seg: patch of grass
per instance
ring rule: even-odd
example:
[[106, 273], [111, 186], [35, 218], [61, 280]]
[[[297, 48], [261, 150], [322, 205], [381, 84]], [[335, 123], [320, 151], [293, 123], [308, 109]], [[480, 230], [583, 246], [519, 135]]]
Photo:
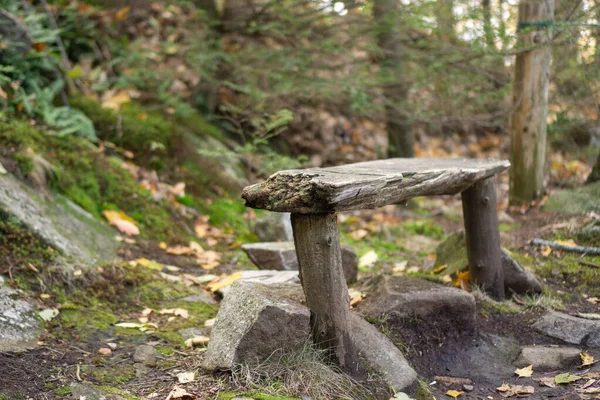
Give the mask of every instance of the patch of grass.
[[542, 294], [527, 295], [523, 297], [525, 307], [534, 309], [539, 308], [546, 310], [557, 310], [561, 311], [565, 309], [563, 301], [553, 292], [548, 288], [544, 287]]
[[422, 379], [418, 379], [417, 384], [417, 388], [415, 394], [415, 400], [433, 400], [437, 399], [433, 395], [429, 389], [429, 385], [426, 381]]
[[118, 317], [114, 315], [112, 311], [104, 307], [98, 306], [94, 306], [89, 308], [81, 309], [62, 309], [59, 315], [62, 324], [65, 329], [76, 332], [79, 336], [86, 337], [94, 333], [110, 330], [113, 324], [117, 323], [119, 321]]
[[109, 394], [123, 397], [126, 400], [142, 400], [142, 398], [138, 396], [136, 396], [126, 391], [117, 388], [105, 386], [98, 386], [98, 389], [100, 389], [104, 391]]
[[99, 382], [103, 384], [111, 385], [115, 385], [125, 383], [135, 378], [136, 377], [135, 368], [131, 365], [116, 365], [108, 368], [100, 367], [95, 368], [92, 372], [92, 376]]
[[311, 343], [307, 343], [297, 351], [273, 357], [266, 361], [257, 365], [239, 365], [234, 368], [233, 377], [238, 384], [246, 385], [273, 396], [307, 396], [316, 400], [341, 399], [366, 399], [370, 397], [365, 389], [335, 367], [326, 363], [326, 355], [324, 351], [317, 348]]
[[490, 313], [505, 313], [516, 314], [521, 312], [520, 307], [516, 304], [510, 300], [498, 301], [490, 297], [487, 293], [484, 292], [479, 288], [475, 286], [472, 289], [472, 294], [474, 295], [477, 302], [479, 306], [479, 311], [482, 316], [486, 318], [489, 317]]
[[70, 387], [70, 386], [67, 385], [65, 386], [58, 387], [53, 390], [56, 395], [61, 396], [66, 396], [71, 395], [72, 391]]
[[423, 219], [425, 220], [408, 221], [402, 224], [402, 228], [410, 234], [418, 234], [432, 237], [439, 240], [443, 240], [445, 237], [443, 230], [440, 226], [436, 225], [432, 221], [428, 219]]

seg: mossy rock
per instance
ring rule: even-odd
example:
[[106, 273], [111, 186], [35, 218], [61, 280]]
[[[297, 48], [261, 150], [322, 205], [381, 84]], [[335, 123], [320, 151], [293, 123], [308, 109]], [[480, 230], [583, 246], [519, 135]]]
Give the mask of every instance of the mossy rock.
[[588, 212], [600, 212], [600, 180], [599, 182], [595, 182], [578, 189], [561, 190], [552, 194], [544, 206], [544, 211], [561, 213], [570, 215], [575, 214], [580, 214]]

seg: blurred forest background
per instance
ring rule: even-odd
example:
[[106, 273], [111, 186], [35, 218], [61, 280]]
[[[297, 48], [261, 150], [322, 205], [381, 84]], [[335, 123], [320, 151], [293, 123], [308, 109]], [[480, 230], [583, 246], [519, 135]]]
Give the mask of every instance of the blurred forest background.
[[[72, 135], [110, 142], [127, 150], [147, 149], [135, 158], [159, 171], [165, 167], [158, 156], [170, 147], [145, 128], [139, 138], [123, 134], [122, 125], [131, 117], [146, 125], [149, 117], [182, 121], [196, 130], [206, 130], [226, 146], [203, 146], [199, 150], [203, 158], [232, 159], [245, 165], [239, 180], [263, 177], [277, 169], [305, 165], [324, 166], [392, 156], [492, 156], [508, 158], [509, 117], [514, 108], [511, 95], [516, 54], [522, 52], [517, 39], [518, 0], [426, 0], [326, 1], [210, 0], [153, 2], [142, 0], [53, 1], [2, 0], [2, 34], [20, 45], [3, 45], [0, 72], [0, 98], [4, 119], [24, 118], [46, 127], [49, 134], [61, 137]], [[556, 0], [552, 41], [552, 60], [549, 90], [548, 133], [552, 154], [548, 163], [553, 181], [561, 186], [571, 179], [581, 184], [590, 173], [600, 146], [599, 103], [600, 51], [598, 47], [600, 4], [592, 0]], [[116, 122], [101, 116], [107, 110], [118, 114]]]

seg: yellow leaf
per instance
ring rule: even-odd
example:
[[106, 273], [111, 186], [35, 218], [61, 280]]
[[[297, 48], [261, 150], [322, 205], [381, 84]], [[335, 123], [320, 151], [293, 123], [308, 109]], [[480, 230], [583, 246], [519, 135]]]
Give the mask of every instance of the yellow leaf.
[[363, 293], [353, 288], [348, 288], [348, 293], [350, 297], [350, 306], [353, 307], [359, 304], [363, 299], [365, 297]]
[[102, 104], [101, 104], [103, 108], [109, 108], [115, 110], [113, 111], [118, 111], [122, 105], [131, 101], [129, 94], [125, 90], [121, 90], [115, 93], [111, 91], [106, 94], [103, 99]]
[[555, 243], [566, 246], [574, 247], [577, 246], [576, 242], [572, 239], [568, 239], [570, 240], [559, 240], [555, 241]]
[[117, 21], [121, 21], [125, 19], [128, 15], [131, 7], [127, 6], [120, 9], [115, 12], [115, 20]]
[[166, 250], [168, 246], [167, 245], [165, 242], [160, 242], [159, 247], [161, 249]]
[[516, 369], [515, 372], [519, 377], [531, 377], [533, 373], [533, 365], [528, 365], [530, 366], [519, 369]]
[[584, 367], [593, 365], [595, 363], [594, 358], [594, 357], [586, 352], [585, 352], [581, 354], [580, 355], [582, 362], [581, 368], [582, 367]]
[[213, 282], [207, 285], [206, 290], [213, 292], [219, 291], [218, 290], [231, 285], [234, 281], [241, 279], [241, 272], [236, 272], [219, 280], [215, 282]]
[[159, 271], [163, 269], [163, 265], [155, 261], [144, 258], [140, 258], [135, 260], [135, 264], [136, 263], [150, 269]]
[[440, 265], [432, 270], [432, 271], [434, 274], [438, 274], [446, 269], [447, 269], [448, 265], [446, 264], [442, 264], [444, 265]]
[[542, 255], [545, 257], [549, 256], [553, 250], [548, 246], [547, 245], [542, 248]]
[[462, 395], [465, 392], [454, 390], [448, 390], [446, 393], [447, 396], [454, 398], [456, 398]]
[[508, 384], [504, 383], [500, 387], [496, 388], [499, 392], [505, 392], [509, 390], [510, 390], [510, 386]]
[[123, 211], [105, 210], [102, 213], [110, 224], [114, 226], [122, 233], [129, 235], [139, 235], [140, 233], [139, 229], [137, 226], [137, 222], [132, 219], [126, 215]]
[[203, 346], [209, 343], [210, 339], [209, 337], [203, 336], [195, 336], [195, 337], [188, 339], [185, 341], [185, 345], [188, 347]]

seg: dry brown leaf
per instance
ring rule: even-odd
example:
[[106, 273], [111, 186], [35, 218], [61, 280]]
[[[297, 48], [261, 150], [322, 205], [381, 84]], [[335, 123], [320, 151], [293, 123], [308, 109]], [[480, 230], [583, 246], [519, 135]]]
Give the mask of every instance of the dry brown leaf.
[[177, 386], [174, 386], [173, 388], [165, 400], [193, 400], [197, 397], [189, 393], [184, 389]]
[[205, 336], [193, 336], [195, 337], [186, 340], [185, 343], [186, 347], [189, 347], [204, 346], [208, 344], [210, 340], [210, 338]]
[[585, 352], [581, 354], [580, 355], [582, 362], [582, 363], [581, 367], [585, 367], [593, 365], [595, 363], [594, 358], [594, 357], [587, 352]]
[[369, 233], [367, 230], [363, 229], [359, 229], [350, 233], [350, 236], [353, 240], [358, 241], [364, 239]]
[[531, 377], [533, 373], [533, 365], [528, 365], [530, 366], [519, 369], [516, 369], [514, 372], [520, 377]]
[[162, 315], [167, 314], [171, 314], [177, 316], [179, 316], [185, 319], [189, 319], [189, 311], [185, 309], [181, 308], [176, 308], [172, 309], [161, 309], [158, 313]]
[[434, 274], [438, 274], [446, 269], [447, 269], [448, 265], [446, 264], [442, 264], [444, 265], [440, 265], [432, 270], [432, 271]]
[[177, 246], [169, 247], [165, 250], [167, 254], [174, 255], [184, 255], [186, 256], [195, 254], [195, 252], [192, 248], [184, 246], [179, 245]]
[[111, 91], [106, 92], [102, 102], [102, 108], [109, 108], [115, 110], [113, 111], [118, 111], [122, 105], [131, 101], [131, 98], [126, 90], [121, 90], [115, 93]]
[[109, 223], [114, 226], [122, 233], [128, 235], [139, 235], [140, 233], [137, 223], [123, 212], [122, 211], [104, 210], [103, 214]]
[[542, 377], [538, 379], [535, 380], [537, 381], [541, 384], [548, 387], [552, 388], [556, 387], [556, 384], [553, 377]]
[[353, 307], [361, 303], [364, 298], [365, 297], [363, 293], [353, 288], [348, 288], [348, 293], [350, 297], [350, 306]]
[[499, 392], [505, 392], [509, 390], [510, 390], [510, 385], [503, 383], [500, 387], [496, 388]]

